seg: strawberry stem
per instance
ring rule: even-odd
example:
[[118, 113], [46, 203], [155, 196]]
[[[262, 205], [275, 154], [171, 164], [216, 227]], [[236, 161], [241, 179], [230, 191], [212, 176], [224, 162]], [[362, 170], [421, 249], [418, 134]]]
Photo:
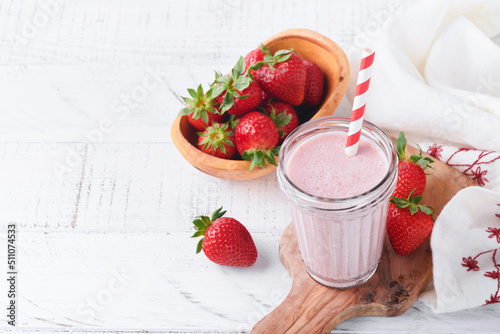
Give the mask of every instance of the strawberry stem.
[[279, 132], [279, 136], [280, 138], [284, 136], [284, 130], [281, 128], [285, 126], [291, 121], [292, 117], [292, 114], [287, 114], [287, 112], [283, 112], [277, 115], [276, 114], [273, 104], [269, 104], [271, 108], [271, 114], [269, 115], [265, 109], [261, 108], [262, 113], [270, 118], [271, 118], [277, 127]]
[[218, 104], [212, 96], [213, 92], [212, 88], [205, 93], [204, 92], [201, 83], [196, 90], [192, 89], [188, 89], [188, 92], [191, 98], [186, 97], [182, 97], [183, 100], [188, 106], [180, 110], [178, 115], [181, 116], [193, 114], [192, 118], [197, 119], [201, 118], [204, 123], [207, 124], [209, 123], [209, 118], [207, 112], [215, 114], [220, 114], [216, 107]]
[[233, 143], [228, 137], [234, 136], [234, 132], [232, 130], [228, 130], [229, 127], [227, 123], [220, 124], [216, 122], [212, 122], [212, 126], [206, 127], [206, 132], [197, 132], [198, 136], [203, 137], [199, 144], [203, 144], [203, 151], [210, 147], [212, 148], [212, 152], [216, 152], [217, 148], [223, 153], [226, 154], [226, 148], [225, 144], [229, 146], [234, 147]]
[[396, 141], [396, 149], [398, 157], [398, 160], [402, 161], [406, 159], [405, 149], [407, 144], [407, 141], [405, 137], [404, 132], [400, 132], [399, 135], [398, 139]]
[[430, 164], [434, 162], [431, 158], [427, 157], [423, 157], [422, 153], [422, 149], [417, 145], [420, 151], [418, 155], [412, 155], [408, 158], [406, 157], [405, 148], [406, 150], [407, 141], [405, 137], [404, 132], [400, 132], [398, 139], [396, 141], [396, 149], [399, 161], [408, 160], [415, 163], [425, 170], [427, 168], [434, 168]]
[[[226, 211], [222, 211], [223, 207], [222, 206], [216, 210], [212, 213], [211, 217], [205, 216], [199, 215], [201, 216], [196, 216], [192, 223], [194, 224], [196, 231], [190, 238], [195, 238], [201, 236], [205, 236], [206, 231], [215, 220], [219, 218], [223, 217]], [[202, 245], [204, 238], [201, 238], [197, 245], [196, 254], [200, 253], [202, 249]]]
[[420, 210], [425, 214], [433, 216], [434, 214], [434, 210], [432, 207], [425, 205], [419, 205], [419, 203], [422, 199], [424, 197], [420, 195], [416, 196], [412, 196], [415, 189], [413, 189], [407, 199], [399, 198], [391, 196], [390, 202], [394, 204], [397, 208], [402, 209], [409, 208], [411, 215], [413, 215]]
[[220, 73], [216, 72], [215, 77], [215, 81], [212, 83], [213, 91], [210, 97], [215, 98], [225, 93], [224, 99], [221, 103], [220, 108], [222, 114], [234, 106], [235, 98], [244, 99], [250, 95], [241, 95], [238, 93], [249, 87], [252, 82], [252, 79], [245, 70], [245, 63], [244, 58], [240, 56], [237, 62], [231, 71], [231, 75], [223, 75]]
[[275, 157], [278, 157], [280, 148], [280, 146], [277, 146], [271, 149], [252, 149], [242, 152], [242, 159], [250, 161], [250, 166], [249, 171], [253, 170], [255, 166], [263, 168], [267, 167], [266, 161], [270, 164], [277, 166], [277, 163]]
[[260, 61], [250, 66], [247, 72], [249, 73], [250, 70], [257, 70], [261, 68], [266, 65], [268, 65], [270, 69], [275, 70], [274, 64], [275, 65], [282, 62], [286, 62], [291, 57], [292, 53], [296, 52], [292, 49], [285, 49], [279, 50], [275, 52], [274, 56], [272, 56], [269, 50], [261, 43], [260, 47], [262, 51], [265, 55], [263, 61]]

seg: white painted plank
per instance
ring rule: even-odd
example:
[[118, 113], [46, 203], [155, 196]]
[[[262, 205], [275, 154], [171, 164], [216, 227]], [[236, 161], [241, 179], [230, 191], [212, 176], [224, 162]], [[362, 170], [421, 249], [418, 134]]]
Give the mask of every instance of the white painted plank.
[[232, 181], [218, 179], [200, 172], [188, 163], [171, 143], [147, 144], [112, 143], [95, 145], [87, 144], [56, 144], [29, 143], [25, 144], [0, 144], [0, 160], [6, 161], [0, 167], [0, 180], [4, 191], [0, 195], [0, 211], [5, 212], [7, 219], [0, 224], [4, 226], [10, 221], [17, 222], [22, 229], [28, 231], [156, 231], [169, 232], [190, 230], [192, 217], [201, 214], [208, 214], [222, 205], [235, 217], [242, 221], [245, 225], [254, 227], [260, 231], [282, 231], [291, 218], [285, 198], [281, 194], [274, 173], [255, 181]]
[[[114, 0], [102, 1], [87, 1], [61, 0], [47, 2], [55, 5], [50, 8], [39, 2], [6, 0], [2, 2], [0, 14], [1, 29], [6, 33], [0, 44], [3, 51], [0, 62], [40, 63], [91, 62], [122, 62], [194, 64], [205, 63], [218, 64], [221, 58], [235, 59], [241, 51], [251, 48], [271, 36], [286, 29], [300, 27], [318, 31], [340, 43], [349, 43], [368, 20], [384, 20], [383, 12], [387, 10], [389, 5], [387, 1], [292, 1], [281, 0], [269, 2], [262, 0], [249, 2], [240, 0], [195, 1], [165, 1], [147, 0], [138, 2]], [[408, 4], [409, 0], [401, 0], [394, 3], [403, 5]]]
[[[77, 214], [77, 205], [82, 174], [84, 167], [82, 158], [85, 154], [85, 144], [36, 144], [32, 145], [26, 144], [0, 144], [0, 183], [1, 187], [0, 198], [0, 210], [2, 217], [0, 224], [2, 231], [6, 231], [6, 225], [10, 222], [15, 222], [24, 229], [42, 229], [50, 228], [63, 229], [71, 225]], [[69, 166], [64, 178], [58, 179], [55, 172], [60, 164]]]
[[[279, 264], [277, 253], [280, 233], [261, 233], [250, 228], [259, 253], [258, 261], [252, 268], [236, 268], [219, 266], [208, 261], [203, 254], [195, 255], [196, 240], [190, 238], [191, 233], [110, 232], [106, 233], [57, 233], [19, 232], [17, 244], [18, 254], [18, 320], [21, 327], [65, 328], [69, 326], [79, 328], [168, 329], [173, 330], [203, 329], [235, 331], [249, 326], [283, 298], [290, 286], [290, 280], [286, 272]], [[0, 248], [6, 249], [5, 235], [2, 235]], [[3, 279], [0, 286], [1, 291], [6, 291], [6, 283]], [[9, 328], [3, 321], [0, 328]], [[6, 299], [2, 299], [2, 305], [5, 306]], [[263, 310], [259, 315], [255, 310]]]
[[[180, 331], [219, 331], [238, 332], [246, 330], [283, 300], [290, 287], [290, 281], [277, 256], [279, 233], [259, 233], [252, 231], [259, 253], [259, 258], [254, 267], [248, 268], [221, 267], [210, 262], [202, 255], [194, 255], [196, 240], [190, 240], [188, 233], [118, 233], [56, 233], [22, 232], [18, 234], [19, 281], [18, 286], [19, 323], [21, 328], [65, 329], [69, 326], [74, 329], [138, 330], [142, 329]], [[348, 320], [337, 327], [334, 332], [365, 332], [369, 333], [410, 331], [439, 333], [465, 331], [492, 332], [497, 329], [499, 305], [438, 316], [424, 306], [417, 302], [406, 314], [393, 318], [366, 317]], [[0, 237], [0, 247], [4, 250], [5, 236]], [[3, 279], [0, 285], [2, 292], [7, 288]], [[0, 328], [9, 328], [3, 322]]]
[[[54, 65], [0, 66], [0, 98], [3, 102], [0, 108], [0, 142], [53, 142], [57, 141], [98, 143], [105, 142], [171, 142], [170, 133], [171, 124], [180, 109], [184, 106], [179, 97], [187, 95], [186, 89], [213, 79], [213, 69], [196, 67], [187, 71], [178, 67], [153, 65], [116, 66], [88, 65]], [[193, 80], [191, 71], [196, 71], [199, 75], [199, 84]], [[202, 82], [202, 72], [207, 74]], [[25, 98], [28, 91], [30, 98]]]

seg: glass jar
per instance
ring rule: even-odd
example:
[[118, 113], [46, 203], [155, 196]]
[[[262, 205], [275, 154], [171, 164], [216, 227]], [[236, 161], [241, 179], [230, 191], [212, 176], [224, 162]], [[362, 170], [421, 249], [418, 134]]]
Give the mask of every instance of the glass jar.
[[314, 195], [300, 188], [292, 182], [289, 176], [289, 160], [296, 148], [310, 138], [331, 132], [345, 132], [346, 138], [349, 126], [349, 119], [327, 116], [310, 121], [300, 126], [289, 135], [281, 147], [277, 172], [280, 188], [290, 203], [294, 227], [302, 260], [309, 275], [318, 282], [329, 287], [346, 288], [361, 284], [369, 279], [376, 270], [381, 255], [386, 232], [386, 222], [389, 200], [397, 182], [397, 154], [391, 139], [380, 129], [372, 123], [364, 121], [360, 136], [369, 140], [379, 148], [387, 160], [387, 170], [382, 180], [375, 186], [367, 191], [351, 197], [339, 198], [327, 198]]

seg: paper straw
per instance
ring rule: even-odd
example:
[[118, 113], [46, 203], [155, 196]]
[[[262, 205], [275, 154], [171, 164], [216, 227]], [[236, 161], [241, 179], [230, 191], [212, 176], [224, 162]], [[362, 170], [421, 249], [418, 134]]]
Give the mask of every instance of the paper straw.
[[364, 49], [362, 55], [355, 94], [351, 116], [345, 152], [348, 156], [353, 156], [357, 153], [365, 109], [367, 96], [367, 92], [369, 87], [375, 53], [375, 52], [369, 49]]

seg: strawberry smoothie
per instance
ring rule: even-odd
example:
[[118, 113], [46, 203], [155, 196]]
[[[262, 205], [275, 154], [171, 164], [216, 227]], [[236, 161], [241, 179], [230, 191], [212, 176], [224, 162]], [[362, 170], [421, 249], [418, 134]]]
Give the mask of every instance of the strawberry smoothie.
[[301, 257], [309, 274], [320, 283], [333, 287], [346, 288], [360, 284], [369, 279], [376, 269], [381, 255], [385, 233], [385, 226], [388, 207], [388, 200], [397, 180], [397, 160], [392, 142], [381, 130], [370, 124], [360, 138], [358, 153], [350, 158], [344, 152], [349, 120], [330, 118], [311, 121], [291, 135], [290, 141], [285, 141], [280, 154], [280, 165], [278, 173], [281, 188], [291, 203], [292, 215]]
[[289, 159], [287, 168], [289, 177], [298, 187], [314, 195], [329, 198], [341, 198], [350, 197], [361, 194], [373, 188], [381, 181], [387, 172], [388, 162], [381, 149], [369, 139], [361, 137], [357, 154], [349, 158], [344, 152], [347, 136], [346, 132], [331, 132], [314, 136], [304, 141], [294, 150]]

